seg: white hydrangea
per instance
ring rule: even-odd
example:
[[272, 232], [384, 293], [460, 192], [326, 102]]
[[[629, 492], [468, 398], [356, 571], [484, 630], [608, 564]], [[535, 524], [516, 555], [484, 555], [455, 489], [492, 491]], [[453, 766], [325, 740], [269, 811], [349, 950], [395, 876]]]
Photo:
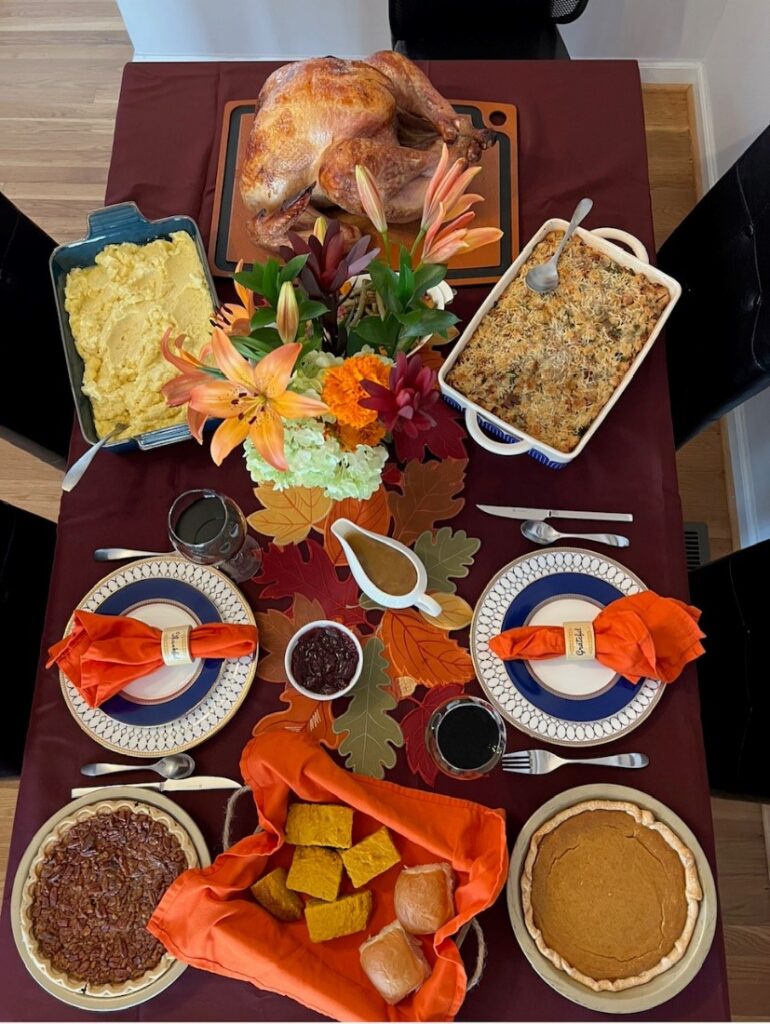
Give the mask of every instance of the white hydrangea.
[[383, 468], [388, 456], [387, 450], [381, 444], [375, 447], [360, 445], [352, 452], [343, 450], [335, 436], [327, 435], [321, 420], [307, 419], [284, 421], [284, 449], [289, 469], [282, 473], [267, 463], [247, 440], [244, 445], [246, 465], [253, 480], [258, 484], [272, 482], [278, 491], [297, 486], [322, 488], [328, 497], [338, 501], [346, 498], [367, 499], [379, 487]]

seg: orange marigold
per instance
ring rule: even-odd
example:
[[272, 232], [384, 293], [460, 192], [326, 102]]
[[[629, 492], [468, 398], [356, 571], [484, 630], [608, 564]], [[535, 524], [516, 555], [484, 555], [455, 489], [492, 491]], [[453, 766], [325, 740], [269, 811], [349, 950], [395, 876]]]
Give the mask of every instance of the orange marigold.
[[360, 381], [365, 380], [375, 381], [383, 386], [387, 386], [391, 367], [378, 357], [373, 355], [362, 354], [346, 359], [345, 362], [326, 371], [324, 378], [322, 398], [340, 424], [360, 428], [377, 420], [377, 412], [358, 405], [360, 400], [369, 397], [367, 392], [361, 387]]
[[380, 443], [386, 432], [385, 427], [376, 419], [375, 421], [360, 428], [356, 428], [342, 423], [337, 423], [337, 438], [345, 451], [354, 451], [358, 445], [366, 445], [374, 447]]

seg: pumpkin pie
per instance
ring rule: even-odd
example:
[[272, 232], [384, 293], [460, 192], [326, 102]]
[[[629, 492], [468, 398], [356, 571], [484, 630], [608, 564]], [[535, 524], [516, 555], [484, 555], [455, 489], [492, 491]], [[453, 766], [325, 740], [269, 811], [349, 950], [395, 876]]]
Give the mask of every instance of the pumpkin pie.
[[699, 912], [702, 890], [693, 854], [676, 834], [647, 810], [625, 801], [593, 800], [569, 807], [542, 825], [532, 837], [521, 880], [522, 901], [526, 926], [541, 953], [563, 972], [594, 991], [618, 991], [641, 985], [674, 966], [684, 955], [691, 940]]

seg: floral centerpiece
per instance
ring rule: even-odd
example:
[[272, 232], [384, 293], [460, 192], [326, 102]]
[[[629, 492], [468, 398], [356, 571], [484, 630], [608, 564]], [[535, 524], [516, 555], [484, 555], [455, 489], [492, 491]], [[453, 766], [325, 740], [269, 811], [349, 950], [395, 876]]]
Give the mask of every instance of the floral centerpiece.
[[411, 438], [436, 422], [431, 412], [439, 398], [435, 372], [411, 351], [428, 335], [445, 338], [458, 318], [435, 302], [430, 293], [446, 276], [448, 262], [453, 256], [499, 239], [501, 232], [493, 228], [469, 229], [479, 197], [466, 191], [479, 169], [459, 160], [450, 167], [446, 145], [427, 189], [419, 232], [410, 250], [401, 245], [393, 268], [383, 200], [368, 169], [356, 166], [356, 179], [362, 204], [381, 239], [381, 249], [372, 248], [371, 236], [362, 236], [346, 254], [339, 222], [319, 218], [307, 240], [290, 232], [289, 245], [281, 249], [284, 265], [271, 258], [245, 272], [240, 264], [233, 278], [239, 302], [222, 306], [214, 321], [210, 343], [196, 356], [186, 349], [184, 335], [172, 340], [168, 332], [161, 342], [164, 356], [181, 372], [162, 389], [169, 406], [186, 405], [189, 430], [200, 443], [207, 418], [221, 419], [211, 440], [211, 455], [216, 465], [242, 444], [247, 467], [256, 484], [272, 483], [275, 489], [319, 486], [331, 499], [367, 498], [377, 489], [388, 454], [384, 441], [400, 432]]

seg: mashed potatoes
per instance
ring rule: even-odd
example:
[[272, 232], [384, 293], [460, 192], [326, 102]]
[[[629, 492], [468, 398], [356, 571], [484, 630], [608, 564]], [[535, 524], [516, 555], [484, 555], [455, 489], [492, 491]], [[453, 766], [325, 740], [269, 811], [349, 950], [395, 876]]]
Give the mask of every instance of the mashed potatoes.
[[85, 365], [82, 391], [91, 401], [97, 433], [102, 437], [122, 422], [130, 428], [120, 436], [130, 436], [185, 422], [185, 407], [168, 409], [160, 388], [179, 372], [161, 356], [160, 342], [165, 330], [171, 328], [173, 337], [185, 333], [189, 350], [197, 355], [209, 339], [211, 330], [209, 319], [213, 313], [211, 297], [194, 239], [183, 231], [172, 233], [169, 240], [159, 239], [144, 245], [125, 243], [109, 245], [96, 257], [96, 266], [71, 270], [66, 280], [65, 303], [75, 343]]

